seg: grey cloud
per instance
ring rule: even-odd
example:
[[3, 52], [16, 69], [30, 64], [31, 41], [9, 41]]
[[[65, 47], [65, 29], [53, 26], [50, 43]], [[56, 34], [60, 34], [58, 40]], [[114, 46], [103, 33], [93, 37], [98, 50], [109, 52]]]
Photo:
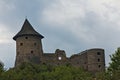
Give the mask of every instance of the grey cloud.
[[[13, 66], [14, 65], [15, 53], [15, 43], [16, 42], [12, 41], [12, 37], [19, 31], [24, 21], [26, 15], [31, 23], [36, 30], [45, 36], [45, 39], [43, 39], [43, 47], [45, 52], [54, 52], [56, 48], [64, 49], [67, 53], [68, 57], [74, 53], [78, 53], [81, 51], [91, 48], [97, 47], [104, 48], [106, 52], [106, 60], [108, 64], [109, 56], [110, 54], [114, 53], [114, 50], [118, 47], [119, 47], [120, 40], [119, 36], [120, 32], [119, 24], [119, 13], [118, 11], [114, 13], [113, 12], [109, 7], [106, 7], [106, 4], [108, 5], [109, 1], [103, 1], [89, 0], [85, 1], [81, 0], [60, 0], [58, 3], [58, 0], [10, 0], [12, 1], [6, 0], [1, 0], [4, 1], [6, 5], [11, 6], [11, 10], [3, 11], [2, 7], [3, 14], [0, 14], [0, 23], [7, 25], [8, 30], [9, 31], [4, 33], [3, 36], [6, 36], [6, 33], [8, 33], [12, 35], [8, 35], [10, 40], [11, 41], [6, 44], [0, 44], [0, 52], [4, 52], [0, 54], [0, 59], [4, 62], [7, 67]], [[113, 7], [117, 10], [119, 10], [120, 9], [116, 6], [111, 6]], [[111, 5], [112, 4], [114, 5], [118, 3], [113, 3], [111, 3], [115, 1], [110, 2], [110, 7]], [[56, 7], [51, 6], [54, 4]], [[105, 3], [105, 5], [100, 5], [104, 3]], [[108, 16], [107, 12], [108, 13], [110, 14]]]
[[0, 60], [4, 63], [5, 67], [6, 68], [13, 67], [14, 66], [15, 54], [15, 44], [14, 46], [15, 42], [14, 44], [12, 43], [7, 43], [1, 44], [0, 42], [0, 52], [1, 50], [0, 55]]

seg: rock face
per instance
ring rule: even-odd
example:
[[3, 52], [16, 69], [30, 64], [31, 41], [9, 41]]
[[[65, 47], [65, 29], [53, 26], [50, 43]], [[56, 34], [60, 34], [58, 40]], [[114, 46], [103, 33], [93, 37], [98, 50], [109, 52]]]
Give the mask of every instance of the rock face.
[[37, 64], [42, 64], [59, 65], [63, 65], [67, 64], [77, 67], [82, 67], [87, 70], [94, 73], [101, 71], [104, 71], [105, 69], [105, 64], [104, 49], [97, 48], [91, 49], [81, 52], [77, 54], [73, 54], [70, 58], [66, 57], [66, 54], [64, 50], [62, 50], [56, 49], [55, 53], [43, 53], [42, 42], [42, 38], [44, 38], [43, 36], [36, 31], [34, 29], [31, 25], [27, 19], [26, 19], [21, 29], [13, 38], [16, 42], [16, 57], [15, 66], [17, 66], [22, 63], [25, 62], [29, 62]]

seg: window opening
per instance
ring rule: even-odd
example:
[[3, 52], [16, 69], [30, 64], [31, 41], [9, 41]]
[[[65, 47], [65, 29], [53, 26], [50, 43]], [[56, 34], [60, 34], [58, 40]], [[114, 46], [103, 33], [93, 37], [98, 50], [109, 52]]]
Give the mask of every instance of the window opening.
[[20, 43], [20, 46], [23, 46], [23, 43]]
[[99, 69], [101, 66], [102, 65], [98, 65]]
[[99, 52], [97, 52], [97, 55], [101, 55], [101, 53]]
[[98, 59], [98, 62], [100, 62], [100, 59]]
[[61, 60], [62, 58], [63, 57], [58, 57], [58, 60]]
[[25, 37], [25, 39], [28, 39], [28, 37]]
[[33, 51], [30, 52], [33, 53]]

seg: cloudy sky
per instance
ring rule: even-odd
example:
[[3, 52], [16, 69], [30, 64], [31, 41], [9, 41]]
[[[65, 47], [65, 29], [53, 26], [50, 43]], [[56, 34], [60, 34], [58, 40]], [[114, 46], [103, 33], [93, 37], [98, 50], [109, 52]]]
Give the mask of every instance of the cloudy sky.
[[16, 54], [16, 48], [15, 42], [12, 38], [21, 28], [26, 17], [35, 29], [45, 37], [43, 40], [43, 46], [44, 52], [55, 52], [56, 48], [62, 49], [66, 51], [67, 56], [71, 56], [73, 54], [78, 53], [87, 49], [94, 48], [101, 48], [105, 49], [106, 62], [107, 66], [110, 61], [109, 55], [113, 54], [118, 47], [120, 47], [120, 0], [0, 0], [0, 60], [4, 63], [6, 68], [13, 67], [14, 65], [15, 58]]

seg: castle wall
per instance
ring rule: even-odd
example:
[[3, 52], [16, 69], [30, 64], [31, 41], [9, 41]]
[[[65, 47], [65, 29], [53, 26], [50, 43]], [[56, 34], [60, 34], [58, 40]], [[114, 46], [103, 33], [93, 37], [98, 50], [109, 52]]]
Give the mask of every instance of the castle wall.
[[44, 64], [57, 65], [64, 65], [68, 63], [68, 57], [67, 59], [65, 51], [57, 49], [55, 52], [56, 53], [44, 53], [43, 56], [43, 62]]
[[87, 70], [87, 54], [85, 53], [83, 54], [76, 54], [71, 56], [70, 58], [70, 62], [73, 66], [85, 68], [83, 69]]
[[55, 53], [44, 53], [43, 55], [42, 62], [43, 64], [56, 65], [56, 61], [55, 63], [56, 59]]
[[77, 54], [72, 55], [70, 58], [70, 62], [73, 66], [80, 67], [84, 68], [84, 69], [93, 73], [100, 72], [100, 71], [104, 71], [105, 69], [105, 61], [104, 50], [103, 49], [93, 48], [95, 49], [90, 49]]

